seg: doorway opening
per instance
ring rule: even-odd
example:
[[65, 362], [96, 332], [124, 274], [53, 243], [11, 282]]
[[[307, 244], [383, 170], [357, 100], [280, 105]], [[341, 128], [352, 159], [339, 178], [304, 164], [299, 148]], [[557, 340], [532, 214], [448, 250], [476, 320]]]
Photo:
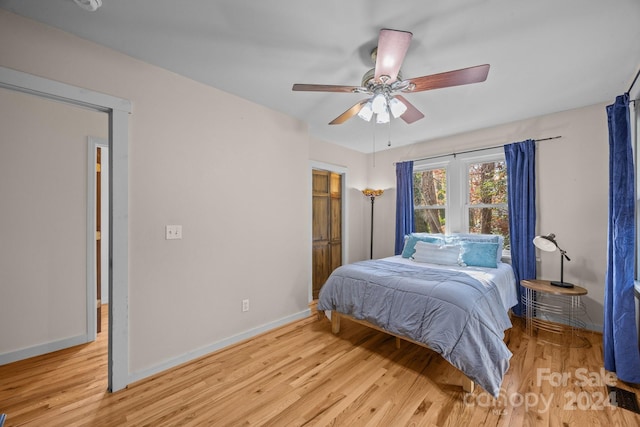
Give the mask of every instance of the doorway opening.
[[109, 203], [109, 151], [108, 140], [89, 136], [87, 150], [88, 189], [87, 200], [88, 211], [87, 220], [87, 234], [88, 238], [87, 247], [88, 251], [87, 256], [87, 294], [90, 296], [92, 289], [95, 293], [95, 311], [87, 310], [87, 316], [96, 317], [96, 323], [87, 324], [89, 330], [95, 329], [96, 333], [102, 332], [101, 320], [104, 314], [103, 309], [108, 306], [109, 298], [108, 286], [109, 280], [109, 214], [110, 210]]
[[[115, 391], [125, 388], [130, 381], [128, 367], [129, 363], [128, 292], [128, 167], [129, 115], [132, 109], [130, 101], [40, 77], [0, 66], [0, 87], [14, 91], [26, 93], [95, 111], [108, 113], [109, 152], [110, 156], [109, 169], [110, 230], [109, 245], [109, 294], [108, 361], [108, 391]], [[95, 313], [95, 296], [89, 305]]]

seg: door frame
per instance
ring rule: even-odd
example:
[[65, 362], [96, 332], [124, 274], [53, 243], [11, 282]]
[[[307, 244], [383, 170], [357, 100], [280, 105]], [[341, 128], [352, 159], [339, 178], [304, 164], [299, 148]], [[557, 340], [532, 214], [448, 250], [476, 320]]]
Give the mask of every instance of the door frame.
[[7, 89], [34, 95], [108, 114], [109, 156], [110, 245], [109, 256], [110, 260], [109, 299], [108, 389], [113, 392], [125, 388], [130, 380], [128, 363], [129, 359], [128, 292], [128, 168], [129, 116], [132, 111], [131, 101], [115, 97], [4, 67], [0, 67], [0, 87]]
[[[96, 153], [98, 147], [108, 149], [109, 145], [108, 140], [100, 138], [89, 136], [87, 143], [87, 229], [86, 233], [87, 237], [87, 275], [86, 279], [87, 285], [87, 336], [90, 341], [95, 341], [97, 334], [97, 322], [101, 321], [97, 317], [96, 308], [97, 294], [96, 284], [97, 282], [97, 272], [96, 265], [97, 261], [96, 240], [96, 199], [97, 195], [96, 188]], [[108, 269], [108, 265], [102, 267]]]
[[[311, 160], [308, 174], [310, 194], [309, 201], [310, 224], [313, 224], [313, 188], [312, 177], [314, 169], [324, 170], [341, 175], [341, 190], [342, 204], [341, 221], [342, 249], [341, 253], [342, 257], [342, 264], [348, 263], [348, 248], [349, 244], [348, 231], [348, 222], [346, 221], [348, 209], [348, 200], [349, 198], [347, 190], [348, 168], [332, 164]], [[310, 276], [308, 282], [308, 299], [311, 303], [313, 299], [313, 252], [312, 248], [313, 240], [313, 227], [310, 227], [309, 232], [310, 251], [309, 262], [309, 272]]]

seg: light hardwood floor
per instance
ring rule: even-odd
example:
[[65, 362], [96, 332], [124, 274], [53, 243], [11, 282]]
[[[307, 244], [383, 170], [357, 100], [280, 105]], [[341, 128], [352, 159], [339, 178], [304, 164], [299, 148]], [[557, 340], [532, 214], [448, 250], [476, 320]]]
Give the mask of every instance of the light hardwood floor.
[[[523, 425], [558, 426], [589, 425], [640, 426], [640, 416], [628, 410], [606, 406], [606, 388], [599, 378], [602, 361], [602, 340], [599, 334], [585, 334], [592, 344], [589, 348], [569, 348], [548, 344], [525, 334], [518, 318], [505, 340], [514, 354], [498, 400], [491, 398], [479, 387], [471, 394], [466, 394], [459, 387], [446, 385], [458, 372], [438, 355], [422, 347], [406, 343], [398, 351], [393, 338], [344, 319], [339, 337], [332, 335], [330, 321], [313, 316], [128, 386], [126, 390], [111, 394], [106, 392], [106, 332], [101, 333], [97, 342], [14, 363], [0, 367], [0, 411], [7, 414], [6, 426], [240, 426], [244, 425], [423, 426], [519, 426]], [[619, 387], [634, 390], [618, 382]]]

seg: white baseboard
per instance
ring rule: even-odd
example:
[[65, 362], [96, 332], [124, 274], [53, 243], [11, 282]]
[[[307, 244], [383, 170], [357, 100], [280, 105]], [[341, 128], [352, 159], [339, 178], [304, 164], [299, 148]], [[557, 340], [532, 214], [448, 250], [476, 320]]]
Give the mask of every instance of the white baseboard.
[[295, 321], [308, 317], [311, 313], [310, 308], [300, 312], [255, 328], [249, 330], [214, 343], [210, 345], [184, 354], [148, 369], [139, 372], [129, 373], [128, 385], [156, 374], [172, 368], [237, 343], [256, 336], [260, 334]]
[[600, 325], [592, 323], [586, 323], [585, 325], [585, 329], [591, 331], [596, 332], [603, 333], [603, 325], [600, 324]]
[[28, 358], [45, 354], [63, 349], [90, 342], [89, 337], [85, 334], [82, 335], [42, 344], [2, 354], [0, 354], [0, 365], [3, 365]]

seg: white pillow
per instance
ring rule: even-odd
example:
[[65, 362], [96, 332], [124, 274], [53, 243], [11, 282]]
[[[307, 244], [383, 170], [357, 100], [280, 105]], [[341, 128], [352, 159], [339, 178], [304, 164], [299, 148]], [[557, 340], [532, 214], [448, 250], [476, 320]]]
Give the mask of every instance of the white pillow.
[[460, 259], [460, 245], [441, 245], [419, 241], [415, 245], [415, 252], [412, 257], [414, 261], [419, 262], [446, 265], [462, 265]]

